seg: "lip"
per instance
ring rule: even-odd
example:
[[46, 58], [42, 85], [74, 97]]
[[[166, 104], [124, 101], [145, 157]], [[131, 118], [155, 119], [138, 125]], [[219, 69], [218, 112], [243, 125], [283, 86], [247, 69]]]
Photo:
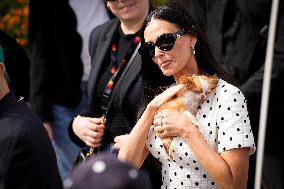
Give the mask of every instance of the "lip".
[[118, 7], [120, 9], [130, 8], [131, 7], [135, 5], [135, 3], [128, 3], [130, 4], [125, 4]]
[[170, 60], [165, 60], [167, 61], [163, 61], [160, 63], [160, 67], [163, 68], [167, 67], [170, 63], [171, 64], [172, 61]]

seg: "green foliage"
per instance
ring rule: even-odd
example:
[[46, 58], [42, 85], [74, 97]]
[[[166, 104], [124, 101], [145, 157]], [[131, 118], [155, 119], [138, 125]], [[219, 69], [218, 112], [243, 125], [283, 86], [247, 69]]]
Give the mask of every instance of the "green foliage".
[[[1, 0], [0, 7], [0, 17], [5, 16], [3, 15], [7, 14], [7, 12], [9, 8], [12, 3], [11, 2], [13, 1], [9, 0]], [[0, 21], [1, 22], [2, 22], [2, 18]]]
[[165, 0], [153, 0], [153, 5], [156, 7], [161, 5], [165, 3], [167, 1]]
[[1, 29], [6, 32], [11, 36], [16, 39], [16, 41], [26, 49], [27, 47], [27, 43], [28, 23], [28, 13], [29, 15], [28, 5], [29, 1], [27, 0], [1, 0], [0, 9], [0, 29]]

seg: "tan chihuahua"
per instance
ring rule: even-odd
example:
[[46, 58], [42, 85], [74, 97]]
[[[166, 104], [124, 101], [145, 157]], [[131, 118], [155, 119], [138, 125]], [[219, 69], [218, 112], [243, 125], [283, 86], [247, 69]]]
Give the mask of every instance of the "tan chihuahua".
[[[173, 98], [163, 104], [158, 110], [158, 112], [164, 110], [176, 110], [180, 112], [189, 111], [195, 117], [198, 110], [198, 107], [203, 103], [207, 95], [214, 91], [217, 85], [218, 81], [219, 78], [215, 75], [205, 76], [207, 75], [192, 75], [190, 76], [182, 76], [177, 83], [179, 84], [183, 84], [184, 86]], [[171, 145], [173, 138], [174, 137], [167, 137], [162, 139], [166, 152], [172, 160], [173, 156], [173, 150]]]

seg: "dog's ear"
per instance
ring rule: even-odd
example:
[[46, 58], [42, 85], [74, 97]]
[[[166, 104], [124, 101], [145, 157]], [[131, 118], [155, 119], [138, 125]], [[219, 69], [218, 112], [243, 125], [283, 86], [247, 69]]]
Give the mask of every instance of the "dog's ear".
[[209, 93], [213, 91], [217, 86], [219, 79], [216, 74], [215, 75], [208, 77], [208, 82], [209, 86], [208, 91]]

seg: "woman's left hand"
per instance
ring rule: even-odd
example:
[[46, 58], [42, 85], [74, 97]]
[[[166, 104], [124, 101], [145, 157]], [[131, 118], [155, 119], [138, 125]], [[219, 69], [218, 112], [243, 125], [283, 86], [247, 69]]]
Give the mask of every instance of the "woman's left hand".
[[156, 131], [157, 136], [161, 138], [178, 136], [183, 137], [185, 132], [193, 132], [199, 129], [197, 128], [196, 128], [192, 122], [195, 121], [193, 116], [191, 117], [184, 113], [185, 112], [174, 111], [164, 110], [160, 112], [159, 112], [154, 116], [154, 120], [153, 122], [154, 126], [154, 130]]

